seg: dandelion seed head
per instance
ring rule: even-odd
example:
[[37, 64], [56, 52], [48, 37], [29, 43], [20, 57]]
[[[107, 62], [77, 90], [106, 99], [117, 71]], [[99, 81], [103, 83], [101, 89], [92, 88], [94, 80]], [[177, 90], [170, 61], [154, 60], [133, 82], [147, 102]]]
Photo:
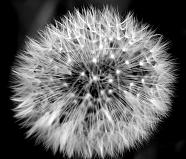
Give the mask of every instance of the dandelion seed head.
[[102, 11], [91, 8], [80, 13], [80, 11], [76, 10], [55, 23], [55, 25], [48, 25], [44, 31], [39, 33], [41, 38], [37, 41], [33, 39], [28, 39], [25, 47], [25, 51], [18, 55], [17, 62], [12, 69], [12, 74], [15, 78], [11, 84], [14, 94], [11, 98], [14, 102], [18, 103], [15, 109], [15, 117], [25, 121], [23, 125], [30, 128], [26, 136], [36, 135], [38, 141], [42, 142], [55, 153], [59, 151], [66, 154], [70, 158], [76, 153], [86, 158], [91, 158], [94, 152], [104, 158], [106, 154], [113, 156], [116, 149], [121, 152], [133, 147], [147, 139], [154, 130], [156, 125], [167, 113], [171, 104], [172, 89], [175, 80], [174, 69], [174, 64], [166, 50], [166, 45], [159, 34], [155, 35], [153, 31], [146, 25], [139, 24], [130, 13], [122, 21], [118, 13], [113, 8], [105, 7]]

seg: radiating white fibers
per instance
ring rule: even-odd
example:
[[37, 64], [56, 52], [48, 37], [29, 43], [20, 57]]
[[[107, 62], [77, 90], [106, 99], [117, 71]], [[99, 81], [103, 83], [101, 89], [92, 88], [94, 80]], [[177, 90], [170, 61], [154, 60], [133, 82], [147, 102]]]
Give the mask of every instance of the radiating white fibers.
[[165, 117], [170, 109], [173, 90], [173, 86], [175, 82], [175, 68], [174, 61], [166, 51], [167, 44], [162, 40], [162, 36], [151, 30], [148, 25], [144, 25], [135, 20], [132, 14], [128, 14], [123, 21], [115, 10], [106, 6], [103, 10], [97, 10], [93, 8], [85, 10], [81, 13], [77, 10], [72, 13], [70, 13], [59, 21], [55, 21], [55, 25], [48, 25], [45, 30], [39, 32], [39, 41], [29, 38], [26, 43], [25, 50], [17, 55], [11, 74], [13, 77], [10, 84], [14, 94], [11, 98], [17, 105], [15, 108], [15, 117], [23, 120], [23, 125], [30, 128], [26, 137], [34, 136], [48, 148], [52, 149], [55, 154], [58, 151], [71, 157], [75, 154], [81, 155], [84, 158], [91, 158], [95, 153], [103, 158], [107, 155], [114, 156], [116, 152], [121, 153], [130, 148], [134, 148], [148, 138], [155, 129], [157, 123]]

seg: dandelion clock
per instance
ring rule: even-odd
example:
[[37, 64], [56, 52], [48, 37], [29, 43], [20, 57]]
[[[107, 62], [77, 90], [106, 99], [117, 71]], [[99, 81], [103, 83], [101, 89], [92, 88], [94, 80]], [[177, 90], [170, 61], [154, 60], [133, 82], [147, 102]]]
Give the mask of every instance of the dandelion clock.
[[11, 99], [16, 105], [13, 110], [15, 113], [15, 118], [21, 120], [21, 126], [29, 128], [26, 133], [26, 137], [32, 137], [38, 142], [43, 143], [47, 149], [51, 149], [54, 154], [58, 152], [69, 157], [76, 155], [86, 158], [91, 158], [95, 154], [103, 158], [107, 155], [113, 157], [117, 154], [136, 147], [144, 141], [146, 141], [156, 129], [157, 123], [166, 117], [170, 109], [173, 90], [173, 85], [175, 81], [174, 67], [174, 61], [167, 51], [167, 42], [164, 42], [162, 35], [156, 33], [149, 28], [150, 25], [139, 23], [130, 12], [123, 20], [113, 8], [106, 7], [102, 10], [93, 9], [93, 7], [82, 12], [76, 10], [72, 13], [69, 13], [54, 24], [47, 25], [44, 30], [40, 31], [38, 41], [28, 37], [24, 50], [18, 53], [12, 66], [10, 86], [13, 92]]

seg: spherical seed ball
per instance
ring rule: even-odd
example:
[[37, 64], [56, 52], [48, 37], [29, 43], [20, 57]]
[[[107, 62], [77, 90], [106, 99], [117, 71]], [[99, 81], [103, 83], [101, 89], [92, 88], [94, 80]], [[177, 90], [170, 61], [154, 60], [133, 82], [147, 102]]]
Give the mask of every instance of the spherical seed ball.
[[81, 13], [77, 10], [69, 14], [53, 25], [48, 25], [44, 31], [39, 32], [40, 40], [29, 39], [26, 43], [25, 50], [18, 55], [12, 68], [12, 74], [11, 87], [15, 94], [11, 98], [17, 105], [15, 109], [15, 117], [23, 120], [23, 125], [30, 128], [27, 133], [27, 137], [33, 135], [48, 148], [51, 148], [55, 154], [58, 150], [69, 157], [76, 153], [86, 158], [91, 158], [94, 152], [103, 157], [107, 154], [113, 156], [115, 151], [122, 152], [141, 143], [148, 138], [151, 132], [155, 129], [155, 125], [164, 117], [165, 117], [170, 109], [173, 84], [175, 83], [174, 64], [166, 50], [166, 44], [162, 40], [162, 36], [151, 31], [148, 25], [143, 25], [133, 18], [132, 14], [128, 14], [123, 21], [115, 10], [111, 8], [106, 7], [102, 10], [97, 10], [93, 8], [86, 10]]

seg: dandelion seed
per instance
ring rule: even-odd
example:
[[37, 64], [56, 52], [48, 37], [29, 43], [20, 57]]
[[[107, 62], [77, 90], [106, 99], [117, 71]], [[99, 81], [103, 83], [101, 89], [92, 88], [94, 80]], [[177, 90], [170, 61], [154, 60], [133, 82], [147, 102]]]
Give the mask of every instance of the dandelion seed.
[[140, 66], [143, 66], [144, 64], [141, 60], [139, 63]]
[[111, 54], [110, 57], [112, 59], [116, 58], [115, 57], [114, 54]]
[[95, 65], [97, 62], [97, 58], [94, 57], [92, 60], [92, 61]]
[[141, 81], [144, 85], [145, 80], [143, 79], [141, 79]]
[[123, 22], [115, 10], [111, 8], [105, 7], [102, 11], [92, 8], [84, 11], [82, 14], [77, 10], [72, 14], [68, 15], [54, 25], [49, 25], [42, 33], [39, 42], [29, 38], [26, 44], [25, 51], [19, 54], [16, 59], [16, 64], [12, 66], [12, 74], [14, 77], [11, 82], [11, 87], [14, 93], [11, 98], [17, 105], [15, 108], [15, 117], [24, 120], [23, 125], [29, 128], [27, 135], [28, 138], [34, 134], [37, 136], [38, 141], [42, 142], [55, 153], [58, 151], [63, 154], [67, 154], [69, 158], [76, 154], [80, 155], [84, 158], [91, 158], [95, 152], [103, 159], [107, 154], [114, 157], [116, 149], [120, 154], [130, 148], [135, 148], [136, 145], [141, 143], [150, 136], [150, 132], [154, 131], [158, 121], [167, 115], [171, 103], [172, 89], [175, 81], [174, 64], [169, 55], [165, 49], [166, 45], [158, 35], [154, 35], [147, 25], [140, 24], [134, 19], [132, 14], [128, 14]]
[[129, 65], [129, 61], [127, 59], [125, 62], [126, 65]]
[[112, 83], [113, 81], [113, 79], [111, 77], [109, 80], [108, 78], [108, 83]]
[[132, 81], [130, 84], [130, 88], [134, 86], [134, 83]]
[[85, 72], [81, 72], [80, 74], [81, 76], [85, 76]]
[[117, 69], [116, 72], [116, 74], [120, 74], [121, 71]]

